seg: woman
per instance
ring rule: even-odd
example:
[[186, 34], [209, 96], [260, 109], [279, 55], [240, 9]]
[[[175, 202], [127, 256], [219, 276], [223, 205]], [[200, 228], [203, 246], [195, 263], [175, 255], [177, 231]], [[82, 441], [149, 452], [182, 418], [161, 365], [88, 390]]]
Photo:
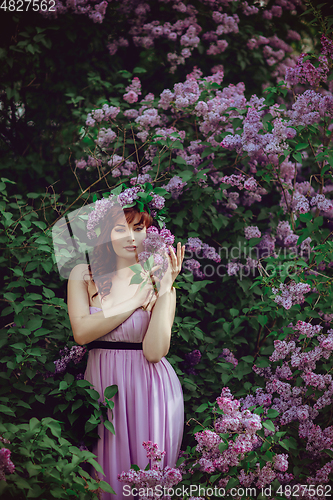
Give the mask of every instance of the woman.
[[[168, 353], [176, 303], [176, 291], [172, 285], [181, 269], [185, 249], [178, 241], [176, 256], [170, 246], [167, 270], [160, 282], [160, 289], [156, 297], [151, 281], [140, 290], [141, 284], [129, 284], [134, 273], [129, 266], [137, 264], [137, 255], [144, 250], [143, 245], [147, 229], [154, 221], [147, 212], [140, 212], [136, 206], [118, 210], [115, 205], [102, 220], [99, 244], [95, 247], [91, 265], [78, 265], [72, 270], [68, 284], [68, 309], [75, 341], [80, 345], [92, 343], [90, 347], [85, 379], [91, 382], [102, 398], [106, 387], [114, 384], [118, 386], [113, 413], [114, 435], [101, 424], [98, 428], [99, 439], [93, 450], [106, 475], [98, 477], [110, 483], [118, 496], [103, 493], [103, 500], [129, 498], [128, 494], [123, 495], [123, 483], [118, 482], [117, 477], [122, 471], [128, 471], [133, 463], [144, 469], [148, 461], [142, 444], [145, 440], [157, 443], [160, 449], [166, 451], [160, 467], [175, 466], [182, 440], [184, 417], [183, 397], [180, 383], [173, 369], [164, 356]], [[95, 344], [96, 339], [109, 344]], [[159, 267], [155, 265], [153, 272]]]

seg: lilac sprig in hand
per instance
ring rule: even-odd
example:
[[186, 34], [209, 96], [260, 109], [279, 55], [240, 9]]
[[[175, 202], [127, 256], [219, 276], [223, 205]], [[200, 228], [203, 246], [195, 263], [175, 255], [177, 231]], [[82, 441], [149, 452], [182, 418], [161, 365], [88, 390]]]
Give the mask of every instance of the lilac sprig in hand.
[[135, 273], [131, 280], [131, 284], [137, 283], [142, 283], [142, 287], [151, 280], [154, 286], [155, 295], [164, 293], [167, 289], [171, 289], [173, 283], [181, 270], [185, 252], [185, 244], [182, 248], [180, 242], [178, 242], [176, 251], [172, 245], [174, 241], [174, 235], [167, 229], [163, 229], [159, 231], [156, 227], [152, 226], [147, 229], [147, 236], [143, 243], [145, 250], [138, 255], [139, 263], [130, 267]]

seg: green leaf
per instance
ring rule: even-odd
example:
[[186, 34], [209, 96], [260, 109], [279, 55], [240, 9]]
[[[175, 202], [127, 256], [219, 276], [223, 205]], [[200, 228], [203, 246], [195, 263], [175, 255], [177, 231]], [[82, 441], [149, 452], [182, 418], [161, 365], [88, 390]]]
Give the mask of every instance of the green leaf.
[[15, 412], [10, 408], [1, 404], [0, 405], [0, 413], [7, 414], [5, 415], [15, 416]]
[[104, 473], [102, 468], [101, 465], [92, 458], [90, 458], [86, 461], [90, 464], [94, 466], [93, 467], [97, 470], [95, 471], [102, 473], [105, 477], [105, 473]]
[[273, 409], [269, 409], [267, 412], [267, 417], [270, 418], [274, 418], [278, 416], [279, 414], [279, 412], [277, 410]]
[[178, 173], [178, 176], [185, 182], [187, 182], [194, 176], [193, 171], [188, 170], [184, 170], [184, 171]]
[[246, 356], [245, 356], [240, 359], [248, 363], [253, 363], [254, 359], [254, 357], [250, 355]]
[[[112, 494], [116, 494], [116, 493], [108, 483], [102, 480], [98, 483], [99, 488], [100, 488], [104, 491]], [[134, 72], [136, 71], [134, 70], [133, 70]]]
[[39, 317], [35, 316], [37, 317], [34, 317], [30, 320], [28, 322], [26, 326], [26, 329], [32, 332], [39, 329], [42, 325], [43, 319]]
[[268, 321], [268, 317], [265, 315], [258, 315], [258, 321], [262, 327], [263, 326], [266, 325], [267, 321]]
[[296, 151], [298, 151], [306, 149], [308, 146], [308, 144], [306, 143], [300, 143], [296, 145], [295, 150]]
[[274, 432], [275, 431], [275, 427], [272, 421], [271, 420], [267, 420], [263, 422], [262, 425], [270, 431]]
[[139, 74], [141, 73], [145, 73], [148, 71], [145, 69], [140, 67], [136, 67], [133, 69], [133, 73]]
[[143, 282], [143, 278], [138, 274], [134, 275], [133, 275], [131, 279], [130, 284], [139, 284]]
[[228, 482], [225, 488], [227, 490], [232, 488], [238, 485], [239, 484], [239, 480], [236, 478], [235, 477], [231, 477]]
[[111, 399], [118, 391], [118, 386], [116, 385], [111, 385], [106, 388], [104, 392], [104, 397], [107, 399]]
[[71, 413], [72, 413], [83, 405], [83, 401], [81, 399], [76, 401], [72, 404]]
[[55, 292], [54, 294], [53, 290], [48, 289], [44, 287], [43, 288], [43, 294], [45, 297], [50, 299], [51, 298], [55, 297]]
[[205, 404], [200, 405], [195, 411], [198, 413], [202, 413], [204, 411], [208, 408], [208, 404], [205, 403]]
[[183, 150], [184, 148], [183, 149], [183, 144], [178, 140], [177, 140], [173, 142], [171, 146], [171, 149], [179, 149]]
[[220, 443], [219, 444], [219, 449], [220, 453], [224, 453], [222, 452], [224, 451], [229, 448], [227, 447], [229, 446], [227, 442], [222, 442]]
[[61, 427], [59, 422], [49, 417], [47, 418], [42, 419], [42, 423], [48, 427], [51, 431], [52, 434], [56, 437], [60, 438], [61, 436]]
[[300, 153], [296, 152], [298, 153], [294, 153], [292, 154], [293, 158], [297, 161], [295, 162], [302, 163], [303, 159], [302, 158], [301, 153]]
[[104, 420], [104, 425], [111, 433], [115, 435], [115, 432], [114, 427], [112, 423], [110, 421], [106, 420], [105, 422]]

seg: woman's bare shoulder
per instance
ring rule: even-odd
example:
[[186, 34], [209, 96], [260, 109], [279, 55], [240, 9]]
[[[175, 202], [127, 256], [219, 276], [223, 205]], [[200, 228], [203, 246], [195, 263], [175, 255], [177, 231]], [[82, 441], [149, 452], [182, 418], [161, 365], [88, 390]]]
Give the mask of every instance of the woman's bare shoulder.
[[88, 264], [77, 264], [72, 270], [69, 277], [70, 280], [75, 280], [84, 281], [88, 278], [89, 280], [89, 271]]

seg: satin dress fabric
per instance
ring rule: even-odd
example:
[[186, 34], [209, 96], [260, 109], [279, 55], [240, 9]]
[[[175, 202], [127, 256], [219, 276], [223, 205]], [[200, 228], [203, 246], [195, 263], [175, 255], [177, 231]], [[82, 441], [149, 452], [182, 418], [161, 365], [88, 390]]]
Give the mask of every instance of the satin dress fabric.
[[[102, 466], [105, 476], [98, 472], [100, 479], [108, 482], [117, 494], [102, 492], [102, 500], [133, 499], [133, 495], [128, 495], [128, 490], [123, 490], [124, 483], [117, 481], [118, 474], [128, 471], [133, 463], [144, 469], [149, 462], [146, 456], [146, 452], [142, 445], [143, 441], [151, 441], [158, 444], [160, 451], [167, 451], [161, 462], [161, 469], [167, 466], [174, 467], [177, 460], [182, 440], [184, 423], [184, 405], [181, 384], [173, 368], [164, 357], [157, 363], [148, 362], [141, 350], [101, 349], [93, 349], [89, 351], [87, 366], [84, 376], [100, 394], [100, 401], [104, 401], [104, 390], [109, 386], [114, 384], [118, 386], [118, 391], [114, 398], [113, 419], [108, 409], [108, 417], [115, 427], [115, 436], [100, 423], [98, 429], [99, 438], [92, 451], [97, 457], [97, 462]], [[140, 308], [134, 311], [126, 320], [115, 329], [98, 339], [102, 341], [142, 342], [150, 322], [151, 312]], [[90, 307], [90, 314], [98, 312], [100, 308]]]

